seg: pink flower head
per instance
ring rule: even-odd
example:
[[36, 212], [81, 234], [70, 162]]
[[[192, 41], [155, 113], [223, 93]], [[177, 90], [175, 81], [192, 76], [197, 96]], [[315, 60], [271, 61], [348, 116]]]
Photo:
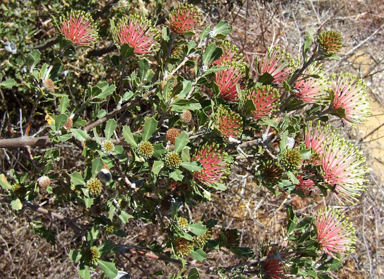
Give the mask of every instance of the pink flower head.
[[223, 137], [227, 138], [231, 137], [234, 139], [238, 138], [241, 135], [242, 131], [243, 124], [241, 116], [231, 110], [227, 110], [224, 106], [219, 106], [218, 111], [215, 116], [215, 122], [218, 129], [221, 133]]
[[60, 18], [60, 22], [59, 26], [62, 33], [66, 39], [77, 45], [89, 45], [95, 41], [98, 37], [96, 24], [94, 23], [92, 18], [89, 14], [82, 11], [71, 11], [64, 17]]
[[297, 179], [299, 180], [299, 184], [296, 184], [296, 189], [301, 191], [303, 192], [305, 196], [309, 196], [312, 192], [316, 190], [315, 184], [314, 181], [308, 178], [304, 178], [300, 175], [297, 175]]
[[338, 79], [338, 80], [333, 83], [331, 89], [332, 89], [332, 93], [331, 97], [332, 105], [335, 110], [340, 109], [345, 110], [345, 113], [338, 112], [337, 115], [342, 118], [352, 123], [364, 123], [367, 117], [370, 113], [370, 107], [368, 101], [368, 95], [365, 90], [366, 86], [360, 79], [356, 81], [356, 77], [352, 77], [348, 74], [341, 74]]
[[214, 66], [222, 64], [224, 65], [233, 62], [242, 62], [243, 58], [242, 54], [238, 54], [239, 50], [235, 45], [231, 45], [229, 41], [223, 41], [218, 44], [218, 45], [223, 51], [223, 53], [221, 57], [212, 63], [213, 67]]
[[330, 125], [322, 126], [321, 125], [319, 121], [314, 129], [312, 126], [312, 122], [309, 122], [304, 134], [304, 142], [306, 146], [307, 149], [313, 148], [311, 149], [318, 155], [316, 156], [311, 155], [311, 159], [312, 159], [314, 164], [321, 164], [321, 158], [323, 155], [324, 145], [328, 143], [327, 142], [331, 141], [334, 136], [334, 131]]
[[287, 80], [290, 74], [293, 63], [291, 59], [289, 54], [287, 54], [283, 51], [281, 51], [279, 47], [274, 47], [276, 48], [270, 49], [269, 48], [267, 53], [264, 57], [259, 63], [259, 75], [263, 75], [267, 72], [274, 78], [273, 82], [280, 82], [284, 80]]
[[348, 221], [348, 218], [344, 218], [344, 215], [335, 209], [327, 209], [319, 211], [317, 219], [316, 224], [317, 235], [317, 239], [323, 251], [332, 257], [335, 257], [334, 253], [344, 253], [349, 252], [353, 250], [352, 246], [356, 241], [355, 236], [354, 238], [355, 231], [352, 226], [352, 223]]
[[[315, 103], [324, 102], [326, 95], [326, 81], [320, 69], [313, 63], [308, 69], [306, 75], [299, 77], [294, 87], [297, 90], [296, 95], [300, 100], [301, 98], [304, 102], [311, 103]], [[311, 76], [316, 75], [320, 76], [318, 79]]]
[[271, 115], [272, 112], [276, 111], [279, 104], [280, 96], [276, 88], [272, 87], [268, 85], [266, 86], [257, 86], [249, 90], [246, 94], [245, 99], [252, 101], [255, 108], [255, 110], [252, 110], [251, 113], [255, 119], [259, 119]]
[[182, 34], [193, 31], [194, 27], [200, 23], [201, 17], [201, 13], [195, 5], [189, 4], [181, 4], [179, 7], [170, 13], [168, 21], [169, 27], [173, 33], [178, 34]]
[[203, 184], [211, 186], [217, 183], [220, 183], [222, 178], [225, 178], [225, 176], [228, 172], [227, 169], [226, 154], [220, 151], [218, 145], [212, 145], [206, 144], [199, 148], [199, 150], [192, 156], [192, 161], [196, 161], [201, 163], [203, 168], [202, 170], [193, 173], [193, 177], [198, 180]]
[[266, 276], [271, 279], [279, 279], [286, 278], [284, 270], [283, 259], [282, 253], [278, 251], [277, 247], [272, 247], [274, 248], [267, 247], [265, 253], [264, 253], [267, 258], [263, 261], [263, 271]]
[[142, 17], [138, 15], [131, 15], [127, 17], [120, 18], [115, 27], [113, 19], [111, 21], [112, 29], [115, 39], [121, 46], [127, 44], [134, 49], [134, 54], [147, 54], [156, 51], [160, 45], [157, 41], [159, 34], [158, 30], [154, 27], [152, 25], [151, 21]]
[[236, 85], [239, 84], [241, 80], [244, 76], [244, 68], [242, 64], [236, 63], [230, 63], [227, 68], [223, 70], [216, 73], [216, 79], [215, 81], [219, 88], [219, 95], [223, 98], [228, 101], [238, 101], [238, 93]]
[[344, 199], [350, 202], [357, 201], [357, 197], [359, 197], [361, 191], [365, 189], [364, 183], [365, 181], [364, 177], [367, 171], [365, 164], [365, 159], [361, 152], [359, 152], [358, 148], [344, 139], [336, 135], [330, 143], [324, 146], [322, 162], [322, 168], [324, 172], [323, 176], [326, 183], [331, 186], [334, 192], [340, 200], [340, 196]]

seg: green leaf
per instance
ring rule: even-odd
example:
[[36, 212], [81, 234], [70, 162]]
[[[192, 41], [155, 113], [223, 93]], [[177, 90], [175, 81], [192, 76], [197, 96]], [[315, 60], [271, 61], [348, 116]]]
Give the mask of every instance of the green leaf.
[[71, 250], [69, 254], [69, 257], [72, 262], [78, 262], [81, 258], [82, 256], [80, 252], [79, 254], [79, 252], [75, 250]]
[[77, 140], [82, 141], [86, 141], [88, 139], [88, 135], [87, 132], [84, 131], [80, 129], [76, 129], [72, 128], [71, 131], [73, 135]]
[[212, 37], [219, 39], [221, 39], [226, 38], [224, 37], [232, 32], [232, 28], [227, 22], [221, 21], [213, 28], [212, 34], [213, 32], [213, 36]]
[[290, 182], [291, 180], [294, 185], [295, 183], [295, 185], [300, 183], [298, 179], [296, 177], [291, 171], [287, 171], [287, 175], [290, 180]]
[[56, 131], [60, 130], [63, 126], [63, 124], [67, 122], [68, 118], [67, 115], [63, 114], [61, 114], [57, 116], [52, 116], [52, 118], [56, 121], [52, 122], [51, 127]]
[[152, 168], [152, 172], [156, 175], [158, 175], [162, 168], [163, 168], [164, 164], [162, 161], [155, 161], [153, 164]]
[[4, 174], [0, 174], [0, 184], [4, 189], [8, 190], [12, 189], [12, 185], [8, 182]]
[[82, 176], [79, 172], [75, 171], [77, 172], [75, 172], [71, 174], [70, 173], [71, 180], [71, 184], [76, 185], [74, 186], [79, 185], [85, 186], [84, 185], [86, 184]]
[[311, 154], [311, 150], [309, 149], [303, 149], [299, 151], [301, 154], [302, 159], [304, 160], [308, 160], [310, 158]]
[[201, 31], [200, 38], [200, 43], [198, 44], [202, 44], [201, 43], [209, 34], [211, 30], [210, 31], [210, 26], [208, 25]]
[[191, 90], [192, 88], [192, 82], [188, 80], [184, 80], [183, 83], [183, 88], [181, 92], [177, 95], [178, 99], [181, 99], [186, 97]]
[[206, 226], [201, 223], [193, 223], [195, 224], [190, 224], [188, 227], [188, 228], [191, 232], [197, 236], [200, 236], [206, 233], [207, 229]]
[[34, 50], [29, 54], [27, 55], [26, 60], [26, 66], [30, 68], [30, 72], [32, 72], [37, 63], [41, 60], [40, 59], [41, 54], [39, 50]]
[[107, 121], [106, 126], [104, 131], [106, 139], [107, 140], [109, 140], [112, 136], [117, 126], [117, 122], [113, 119], [111, 119]]
[[170, 178], [176, 181], [182, 181], [184, 177], [184, 176], [181, 171], [177, 169], [177, 170], [174, 171], [169, 174], [169, 178]]
[[272, 84], [272, 83], [274, 80], [273, 76], [267, 72], [263, 73], [265, 74], [259, 76], [257, 82], [264, 84], [262, 85], [267, 85]]
[[189, 140], [189, 136], [184, 132], [182, 132], [177, 138], [176, 136], [175, 143], [175, 147], [174, 151], [178, 153], [188, 144]]
[[142, 133], [142, 140], [145, 141], [149, 140], [154, 132], [158, 129], [157, 128], [158, 121], [157, 121], [153, 118], [148, 118], [143, 126]]
[[86, 198], [86, 197], [83, 199], [85, 204], [86, 208], [90, 208], [92, 206], [95, 199], [93, 198]]
[[198, 162], [194, 161], [192, 162], [183, 162], [182, 161], [181, 166], [190, 171], [201, 171], [202, 169], [201, 163], [199, 166]]
[[21, 210], [23, 207], [23, 205], [21, 201], [19, 200], [21, 199], [15, 199], [17, 200], [12, 200], [10, 204], [11, 204], [11, 207], [15, 210]]
[[238, 247], [230, 249], [231, 252], [236, 255], [240, 257], [251, 257], [255, 254], [254, 253], [251, 248], [245, 247]]
[[65, 113], [69, 103], [69, 99], [68, 96], [63, 96], [61, 99], [60, 103], [59, 108], [60, 113], [63, 114]]
[[107, 277], [112, 278], [112, 279], [116, 277], [118, 273], [118, 270], [116, 268], [114, 263], [110, 262], [102, 261], [103, 260], [98, 260], [98, 263], [99, 265], [102, 269]]
[[288, 224], [287, 229], [287, 234], [289, 234], [295, 230], [298, 223], [298, 218], [295, 214], [293, 209], [291, 205], [287, 205]]
[[161, 159], [161, 156], [167, 152], [167, 149], [164, 147], [162, 143], [157, 143], [152, 146], [154, 146], [154, 150], [153, 157], [158, 158], [156, 159]]
[[[195, 268], [191, 268], [191, 269], [188, 275], [187, 279], [199, 279], [200, 277], [198, 270]], [[193, 256], [192, 253], [190, 254], [195, 258], [193, 259], [199, 260]]]
[[125, 102], [132, 98], [134, 95], [135, 94], [131, 91], [126, 91], [123, 96], [122, 98], [122, 102]]
[[[206, 254], [203, 250], [199, 248], [200, 249], [195, 250], [191, 252], [191, 256], [196, 260], [201, 262], [205, 260], [206, 258]], [[189, 274], [188, 277], [189, 279]], [[197, 278], [199, 278], [198, 276]]]
[[121, 48], [121, 54], [123, 58], [127, 58], [131, 57], [134, 53], [134, 48], [130, 46], [128, 45], [130, 44], [125, 43]]
[[91, 277], [90, 272], [88, 267], [84, 266], [80, 266], [78, 273], [81, 278], [86, 279], [90, 279]]
[[310, 36], [306, 35], [305, 37], [305, 41], [303, 45], [303, 57], [305, 62], [306, 60], [305, 61], [306, 55], [307, 53], [310, 48], [312, 41], [313, 43], [313, 38]]
[[104, 162], [99, 158], [97, 158], [92, 161], [92, 175], [98, 174], [102, 168], [104, 164]]
[[187, 48], [187, 53], [185, 54], [189, 55], [196, 46], [196, 43], [192, 40], [191, 39], [188, 43]]
[[101, 90], [101, 93], [100, 93], [92, 98], [96, 98], [103, 99], [105, 98], [112, 94], [115, 91], [116, 87], [115, 85], [110, 85], [106, 82], [97, 82], [99, 83], [95, 86]]
[[100, 229], [101, 230], [99, 226], [93, 225], [95, 226], [92, 226], [90, 231], [88, 232], [87, 239], [88, 241], [92, 242], [97, 239], [100, 233]]
[[202, 109], [201, 108], [201, 104], [197, 101], [194, 99], [179, 99], [177, 100], [171, 104], [172, 111], [178, 112], [182, 112], [186, 109], [193, 111]]
[[126, 142], [130, 144], [132, 147], [136, 147], [138, 146], [132, 133], [129, 126], [124, 126], [123, 129], [123, 136]]
[[117, 252], [118, 248], [114, 243], [114, 242], [110, 240], [106, 240], [106, 241], [100, 244], [98, 248], [101, 254], [105, 255], [110, 254]]
[[192, 148], [188, 147], [185, 147], [181, 152], [181, 158], [183, 162], [190, 162], [190, 149]]
[[133, 216], [124, 211], [121, 211], [119, 215], [118, 216], [121, 221], [125, 224], [129, 221], [129, 219], [133, 217]]
[[149, 67], [149, 63], [147, 59], [143, 58], [144, 59], [140, 59], [138, 63], [139, 67], [139, 75], [141, 82], [142, 82], [146, 79]]
[[223, 51], [222, 49], [217, 47], [215, 43], [213, 43], [208, 46], [203, 54], [203, 64], [208, 66], [209, 65], [213, 62], [221, 57], [223, 53]]
[[17, 82], [13, 79], [8, 79], [6, 80], [1, 83], [0, 82], [0, 87], [8, 88], [12, 88], [16, 83]]

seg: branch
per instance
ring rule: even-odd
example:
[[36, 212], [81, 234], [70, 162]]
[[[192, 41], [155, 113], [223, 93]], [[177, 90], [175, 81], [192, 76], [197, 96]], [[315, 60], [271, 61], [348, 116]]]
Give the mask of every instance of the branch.
[[0, 139], [0, 148], [5, 148], [10, 149], [17, 148], [38, 147], [45, 147], [53, 144], [48, 137], [49, 136], [43, 136], [41, 137], [24, 137], [5, 139]]

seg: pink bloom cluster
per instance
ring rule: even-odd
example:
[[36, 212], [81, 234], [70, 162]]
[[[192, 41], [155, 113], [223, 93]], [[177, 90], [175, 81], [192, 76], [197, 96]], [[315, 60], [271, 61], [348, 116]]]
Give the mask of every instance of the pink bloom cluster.
[[193, 31], [193, 30], [199, 23], [201, 19], [201, 14], [197, 7], [193, 5], [189, 4], [182, 4], [176, 9], [170, 13], [168, 21], [169, 27], [173, 33], [178, 34], [182, 34]]
[[297, 189], [303, 192], [305, 196], [309, 196], [312, 192], [316, 190], [315, 184], [313, 180], [307, 178], [303, 178], [301, 175], [297, 175], [297, 179], [299, 180], [299, 184], [296, 185], [296, 189]]
[[223, 51], [223, 53], [221, 57], [212, 63], [213, 66], [225, 65], [225, 64], [233, 62], [241, 62], [243, 59], [242, 54], [238, 54], [239, 49], [235, 46], [231, 45], [229, 41], [223, 41], [218, 44], [218, 45]]
[[[238, 94], [237, 85], [240, 84], [241, 79], [244, 77], [244, 70], [243, 65], [238, 63], [233, 62], [228, 65], [228, 67], [223, 70], [216, 73], [216, 77], [215, 81], [219, 88], [219, 95], [224, 99], [228, 101], [238, 101]], [[220, 65], [223, 66], [225, 65]]]
[[215, 119], [216, 125], [218, 129], [225, 138], [227, 138], [231, 137], [235, 139], [239, 137], [241, 135], [242, 131], [243, 124], [242, 119], [240, 115], [232, 111], [228, 110], [222, 106], [219, 106], [218, 111], [215, 116]]
[[255, 109], [251, 111], [251, 112], [255, 119], [259, 119], [263, 117], [269, 116], [270, 114], [276, 110], [280, 100], [280, 96], [278, 90], [268, 85], [266, 86], [257, 86], [247, 91], [245, 98], [246, 100], [250, 100], [253, 102]]
[[274, 248], [267, 247], [265, 252], [264, 253], [267, 257], [263, 262], [263, 271], [265, 275], [269, 278], [274, 279], [279, 279], [286, 278], [284, 270], [284, 268], [282, 256], [278, 250], [277, 247], [272, 247]]
[[274, 82], [280, 82], [287, 79], [291, 73], [291, 69], [293, 65], [293, 63], [289, 55], [283, 51], [282, 52], [278, 46], [272, 49], [268, 49], [267, 55], [265, 54], [264, 58], [260, 60], [259, 65], [259, 75], [264, 75], [262, 74], [268, 73], [274, 78]]

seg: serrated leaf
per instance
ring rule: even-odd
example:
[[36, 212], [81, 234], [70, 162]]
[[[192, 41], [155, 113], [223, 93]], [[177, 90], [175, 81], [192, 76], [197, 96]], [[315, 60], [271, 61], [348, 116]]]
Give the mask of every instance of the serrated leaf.
[[120, 214], [118, 214], [119, 219], [125, 224], [129, 221], [129, 219], [133, 217], [133, 216], [124, 211], [121, 211]]
[[201, 171], [202, 169], [202, 165], [195, 161], [191, 162], [183, 162], [182, 161], [181, 166], [190, 171]]
[[182, 132], [177, 138], [176, 136], [175, 143], [175, 147], [174, 151], [178, 153], [188, 144], [189, 140], [189, 136], [184, 132]]
[[40, 61], [41, 54], [39, 50], [34, 50], [29, 54], [27, 55], [26, 59], [26, 63], [27, 67], [30, 67], [30, 72], [32, 72], [37, 63]]
[[187, 48], [187, 53], [185, 54], [189, 55], [196, 46], [196, 43], [192, 40], [191, 39], [188, 43]]
[[158, 175], [162, 168], [163, 168], [164, 164], [162, 161], [155, 161], [153, 164], [152, 168], [152, 172], [156, 175]]
[[59, 110], [61, 114], [64, 114], [67, 108], [69, 103], [69, 99], [68, 96], [63, 96], [61, 99], [59, 107]]
[[191, 232], [197, 236], [200, 236], [206, 233], [207, 229], [206, 226], [201, 223], [193, 223], [195, 224], [190, 224], [188, 227], [188, 228]]
[[117, 122], [113, 119], [111, 119], [107, 121], [106, 126], [104, 130], [105, 136], [107, 141], [108, 140], [112, 137], [112, 136], [117, 126]]
[[12, 88], [16, 83], [17, 82], [13, 79], [8, 79], [6, 80], [1, 83], [0, 82], [0, 87], [7, 88]]
[[71, 184], [76, 185], [74, 186], [79, 185], [85, 186], [84, 185], [86, 184], [82, 176], [79, 172], [75, 171], [77, 172], [75, 172], [71, 174], [70, 173], [71, 180]]
[[0, 174], [0, 184], [4, 189], [8, 190], [12, 189], [12, 186], [11, 185], [7, 180], [4, 174]]
[[102, 168], [104, 164], [104, 162], [99, 158], [97, 158], [92, 161], [92, 175], [98, 174]]
[[238, 247], [230, 249], [231, 252], [236, 255], [240, 257], [251, 257], [255, 254], [254, 253], [251, 248], [245, 247]]
[[88, 139], [88, 135], [87, 132], [84, 131], [80, 129], [76, 129], [72, 128], [71, 131], [71, 132], [76, 139], [80, 141], [86, 141]]
[[311, 150], [309, 149], [303, 149], [299, 151], [303, 160], [308, 160], [310, 158], [311, 154]]
[[183, 148], [183, 150], [181, 152], [181, 158], [183, 162], [190, 162], [190, 150], [191, 148], [187, 146], [188, 147]]
[[100, 93], [92, 98], [96, 98], [103, 99], [105, 98], [112, 94], [115, 91], [116, 87], [115, 85], [110, 85], [106, 82], [100, 82], [95, 86], [101, 90], [101, 93]]
[[98, 263], [100, 267], [101, 267], [104, 272], [104, 274], [108, 277], [113, 279], [117, 276], [118, 272], [118, 270], [116, 268], [114, 263], [110, 262], [102, 261], [103, 260], [98, 260]]
[[11, 204], [11, 207], [15, 210], [21, 210], [23, 207], [23, 205], [21, 201], [19, 200], [21, 199], [15, 199], [17, 200], [12, 200], [10, 204]]
[[177, 95], [178, 99], [182, 99], [186, 97], [191, 90], [192, 88], [192, 82], [187, 80], [184, 80], [183, 83], [183, 87], [182, 91]]
[[193, 111], [200, 110], [201, 108], [201, 104], [197, 101], [194, 99], [178, 99], [171, 104], [171, 110], [177, 112], [182, 112], [187, 109]]
[[184, 177], [184, 176], [181, 171], [177, 169], [177, 170], [174, 171], [169, 174], [169, 178], [170, 178], [176, 181], [182, 181]]
[[126, 142], [130, 144], [132, 145], [130, 146], [136, 147], [138, 146], [132, 133], [129, 126], [124, 126], [123, 129], [123, 136]]
[[[195, 250], [191, 252], [191, 256], [196, 260], [200, 261], [201, 262], [205, 260], [206, 258], [206, 254], [203, 250], [199, 248], [200, 249]], [[197, 278], [199, 278], [198, 276]], [[189, 276], [188, 277], [189, 279]]]
[[60, 130], [63, 126], [63, 124], [67, 122], [68, 118], [67, 115], [63, 114], [61, 114], [57, 116], [53, 116], [51, 117], [55, 120], [53, 122], [52, 120], [51, 127], [52, 127], [54, 131], [56, 131]]
[[78, 273], [81, 278], [86, 279], [90, 279], [91, 277], [91, 275], [88, 267], [84, 266], [82, 266], [81, 268], [80, 266]]
[[258, 83], [262, 83], [264, 85], [272, 84], [272, 83], [274, 80], [273, 76], [267, 72], [263, 73], [265, 74], [259, 76], [257, 81]]
[[151, 138], [153, 134], [157, 129], [157, 127], [158, 121], [157, 121], [153, 118], [148, 118], [143, 126], [142, 133], [142, 139], [143, 141], [147, 141]]
[[86, 208], [90, 208], [92, 206], [95, 199], [93, 198], [85, 198], [83, 199], [85, 204]]

